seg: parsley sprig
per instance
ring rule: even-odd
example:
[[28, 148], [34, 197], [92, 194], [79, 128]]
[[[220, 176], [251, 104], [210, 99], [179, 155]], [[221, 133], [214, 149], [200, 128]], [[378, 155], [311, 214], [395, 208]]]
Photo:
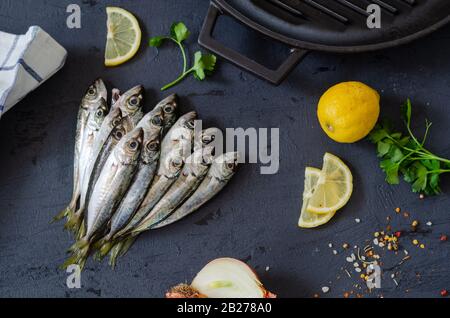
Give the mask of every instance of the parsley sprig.
[[206, 76], [213, 72], [216, 62], [216, 56], [212, 54], [204, 54], [200, 51], [195, 52], [194, 57], [194, 65], [188, 69], [188, 63], [186, 51], [183, 42], [189, 37], [190, 33], [185, 24], [181, 22], [172, 23], [169, 36], [155, 36], [150, 39], [149, 45], [153, 47], [159, 47], [167, 40], [174, 42], [179, 48], [181, 52], [183, 60], [183, 69], [181, 74], [175, 80], [161, 88], [162, 91], [174, 86], [180, 82], [190, 74], [192, 73], [197, 80], [204, 80]]
[[432, 123], [426, 120], [426, 126], [425, 133], [421, 141], [414, 135], [411, 129], [411, 101], [408, 99], [402, 109], [404, 119], [407, 132], [405, 135], [400, 132], [394, 132], [390, 124], [386, 122], [377, 125], [368, 138], [377, 145], [377, 153], [381, 160], [380, 166], [386, 175], [386, 181], [390, 184], [399, 184], [399, 175], [402, 175], [404, 180], [412, 185], [412, 191], [418, 193], [424, 193], [428, 195], [440, 194], [441, 190], [439, 184], [441, 175], [445, 173], [450, 173], [450, 160], [435, 155], [424, 147]]

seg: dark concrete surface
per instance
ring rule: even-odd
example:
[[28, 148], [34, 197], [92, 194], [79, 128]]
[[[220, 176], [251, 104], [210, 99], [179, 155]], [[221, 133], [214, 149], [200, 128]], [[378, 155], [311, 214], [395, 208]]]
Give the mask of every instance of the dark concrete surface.
[[[310, 297], [324, 286], [330, 286], [330, 292], [322, 297], [340, 297], [360, 282], [353, 271], [350, 279], [340, 268], [351, 268], [341, 247], [344, 242], [363, 246], [376, 230], [384, 228], [389, 214], [395, 227], [405, 229], [413, 218], [420, 220], [426, 233], [416, 236], [427, 245], [425, 249], [414, 248], [410, 242], [412, 237], [403, 238], [402, 244], [410, 253], [412, 259], [394, 270], [387, 270], [401, 255], [386, 256], [381, 290], [359, 293], [372, 297], [438, 297], [442, 288], [450, 289], [449, 243], [439, 243], [440, 233], [450, 233], [450, 176], [443, 176], [443, 195], [420, 200], [405, 183], [395, 186], [387, 185], [379, 168], [373, 145], [366, 141], [348, 145], [337, 144], [326, 137], [319, 126], [315, 112], [318, 99], [325, 89], [339, 81], [360, 80], [376, 88], [382, 94], [382, 115], [397, 119], [400, 105], [408, 96], [413, 100], [415, 127], [421, 128], [426, 117], [434, 121], [428, 146], [442, 156], [450, 157], [449, 125], [450, 75], [450, 26], [412, 44], [379, 52], [350, 55], [311, 53], [280, 87], [275, 87], [248, 74], [220, 59], [215, 75], [202, 83], [190, 78], [172, 90], [181, 96], [181, 110], [186, 111], [196, 109], [206, 124], [221, 127], [280, 127], [280, 172], [275, 175], [259, 175], [259, 164], [244, 164], [230, 183], [219, 195], [193, 215], [174, 225], [142, 236], [113, 271], [107, 264], [90, 261], [82, 275], [82, 289], [70, 291], [65, 284], [67, 274], [58, 268], [66, 256], [65, 251], [72, 243], [72, 238], [62, 230], [62, 224], [49, 224], [49, 220], [66, 204], [71, 195], [73, 150], [76, 115], [80, 98], [92, 80], [100, 76], [106, 80], [109, 88], [118, 87], [124, 90], [139, 83], [146, 86], [147, 110], [164, 96], [158, 88], [172, 80], [180, 69], [178, 51], [173, 47], [164, 47], [159, 51], [146, 47], [147, 37], [167, 32], [172, 21], [184, 21], [193, 32], [188, 44], [191, 53], [198, 49], [196, 39], [208, 7], [207, 0], [149, 1], [1, 0], [0, 5], [0, 30], [23, 34], [30, 25], [40, 25], [69, 51], [66, 67], [3, 116], [0, 122], [0, 291], [1, 297], [162, 297], [169, 286], [191, 280], [197, 271], [211, 259], [226, 256], [242, 259], [255, 268], [265, 285], [282, 297]], [[320, 167], [322, 156], [327, 151], [340, 155], [349, 165], [355, 177], [355, 189], [351, 201], [329, 224], [314, 230], [298, 229], [297, 224], [303, 188], [303, 170], [308, 165]], [[137, 15], [144, 29], [143, 46], [136, 58], [123, 66], [108, 69], [103, 66], [106, 4], [123, 6]], [[229, 20], [223, 20], [217, 32], [219, 38], [273, 64], [282, 58], [287, 48], [255, 37], [251, 32]], [[67, 4], [79, 2], [82, 9], [82, 29], [69, 30], [65, 25]], [[411, 212], [409, 219], [394, 215], [395, 206]], [[339, 254], [335, 256], [327, 245], [333, 243]], [[389, 276], [397, 272], [398, 287]], [[424, 224], [429, 220], [434, 223], [430, 228]]]

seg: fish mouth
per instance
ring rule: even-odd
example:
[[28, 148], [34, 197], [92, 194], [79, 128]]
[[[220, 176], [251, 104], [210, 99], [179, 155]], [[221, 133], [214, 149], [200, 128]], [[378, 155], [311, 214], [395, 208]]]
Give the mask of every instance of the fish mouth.
[[104, 82], [101, 78], [97, 78], [94, 82], [93, 86], [94, 85], [95, 86], [99, 97], [103, 98], [106, 102], [107, 98], [107, 91], [106, 86]]

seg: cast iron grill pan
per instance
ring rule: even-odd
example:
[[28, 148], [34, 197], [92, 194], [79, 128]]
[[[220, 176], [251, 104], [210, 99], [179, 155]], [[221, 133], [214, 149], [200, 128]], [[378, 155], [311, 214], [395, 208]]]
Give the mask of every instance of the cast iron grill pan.
[[[296, 65], [310, 50], [349, 53], [382, 49], [403, 44], [425, 35], [437, 29], [450, 21], [450, 0], [266, 0], [213, 0], [211, 4], [199, 38], [199, 43], [203, 46], [243, 68], [275, 84], [279, 84]], [[225, 46], [213, 38], [212, 34], [217, 18], [222, 14], [227, 14], [235, 18], [242, 23], [276, 40], [286, 43], [292, 47], [291, 53], [283, 64], [279, 68], [272, 70]], [[381, 28], [371, 29], [367, 27], [367, 19], [369, 15], [366, 9], [369, 4], [378, 4], [381, 9]]]

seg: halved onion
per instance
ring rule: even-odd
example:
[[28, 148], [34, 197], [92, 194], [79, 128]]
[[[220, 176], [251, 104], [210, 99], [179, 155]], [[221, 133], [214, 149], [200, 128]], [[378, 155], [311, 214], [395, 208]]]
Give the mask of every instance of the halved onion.
[[216, 298], [275, 298], [276, 296], [266, 290], [252, 269], [248, 265], [241, 261], [231, 258], [220, 258], [212, 261], [205, 266], [196, 276], [190, 286], [181, 284], [171, 289], [165, 296], [169, 298], [197, 298], [201, 297]]

